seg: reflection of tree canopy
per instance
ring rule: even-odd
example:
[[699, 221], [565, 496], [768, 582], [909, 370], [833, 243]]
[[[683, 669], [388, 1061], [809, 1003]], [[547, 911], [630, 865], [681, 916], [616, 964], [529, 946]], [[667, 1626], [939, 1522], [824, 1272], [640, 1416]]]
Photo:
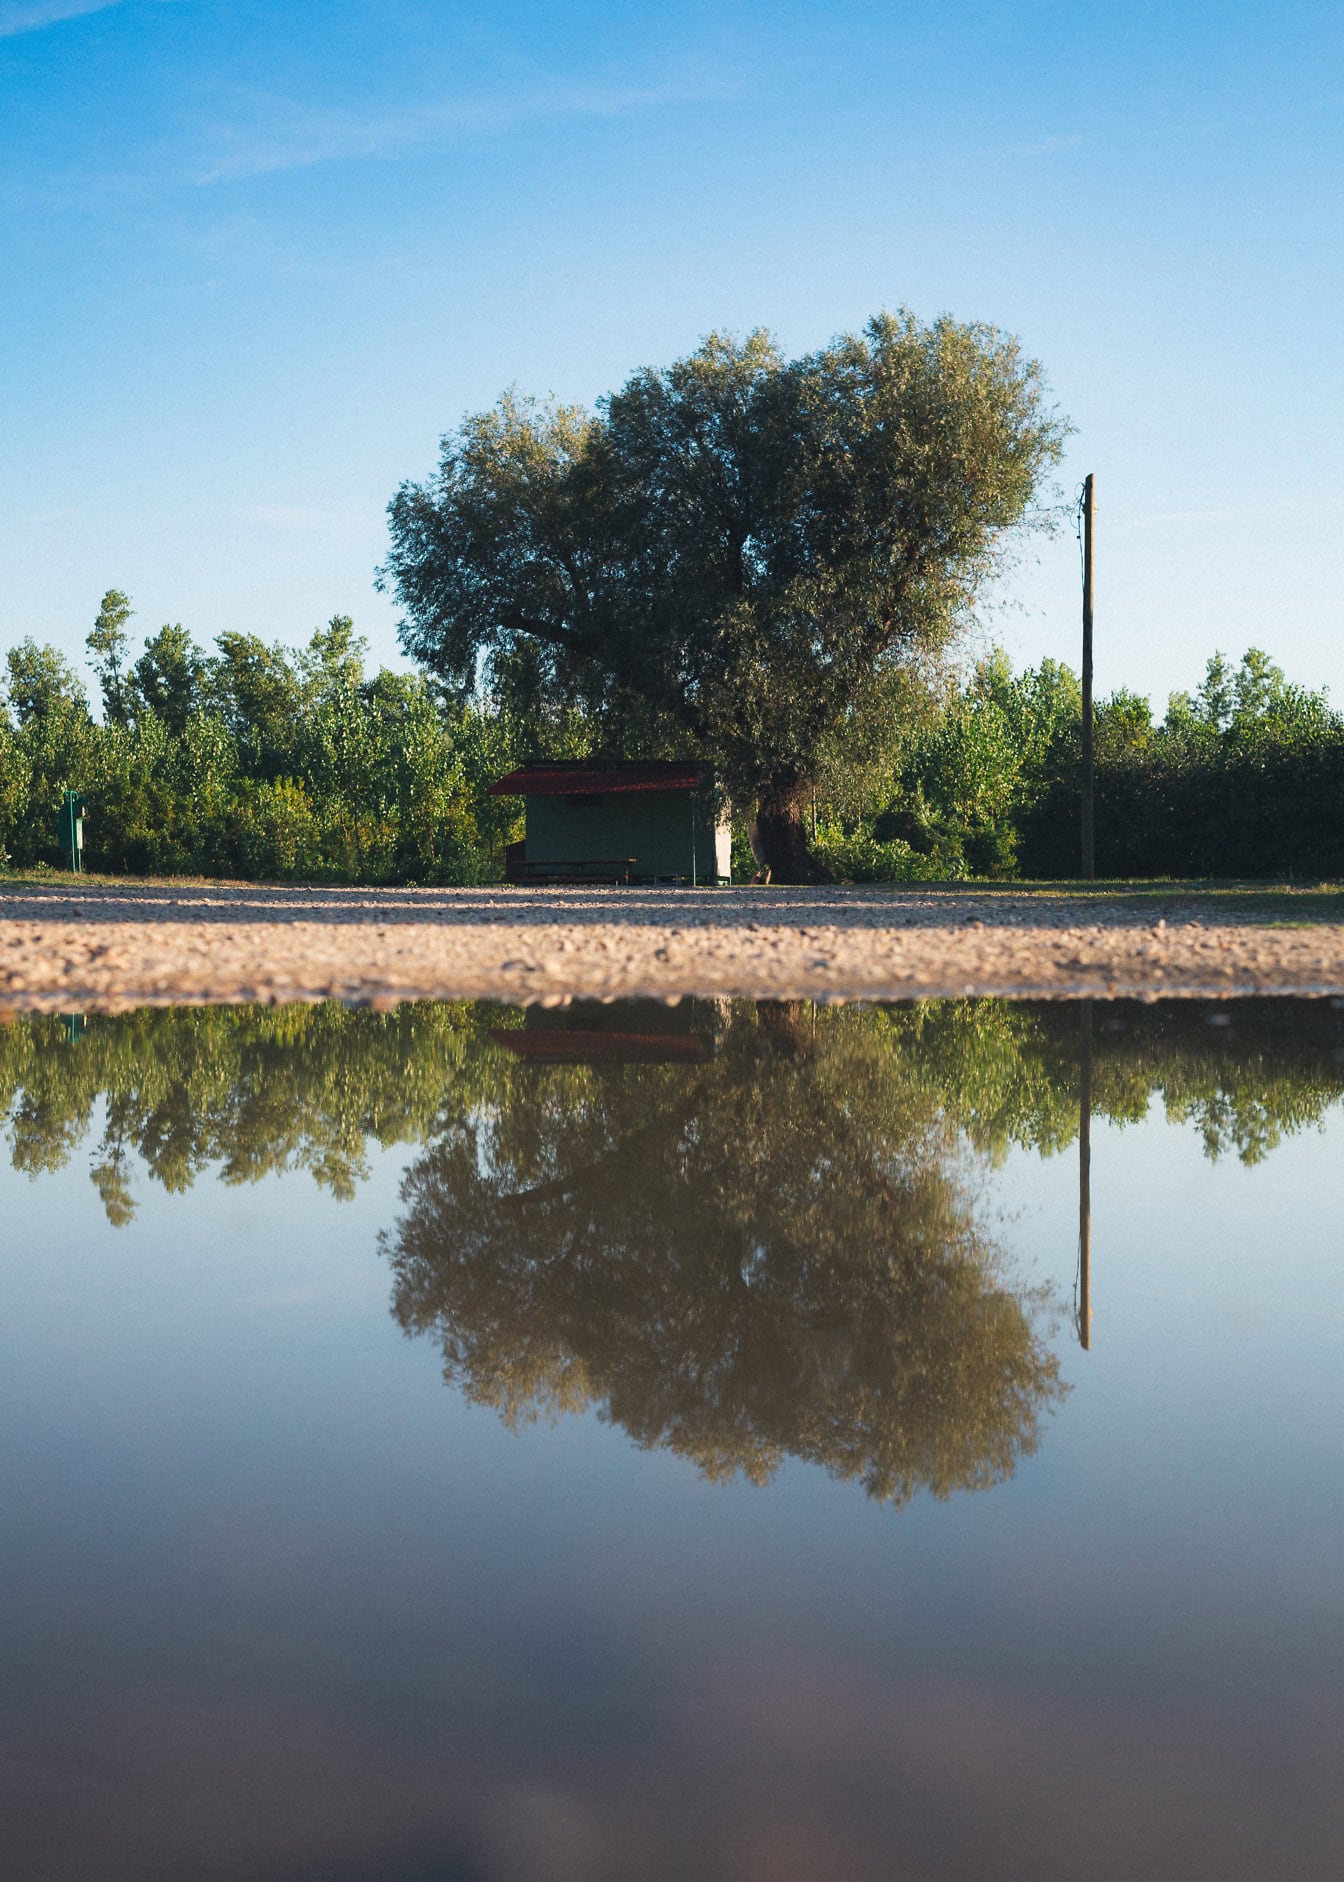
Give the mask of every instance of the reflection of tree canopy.
[[952, 1126], [926, 1094], [911, 1094], [881, 1015], [824, 1013], [819, 1025], [791, 1011], [738, 1009], [701, 1066], [503, 1066], [491, 1105], [456, 1112], [405, 1181], [406, 1212], [390, 1242], [397, 1316], [408, 1331], [431, 1331], [442, 1341], [448, 1378], [513, 1419], [596, 1401], [643, 1445], [669, 1445], [715, 1476], [740, 1469], [763, 1481], [786, 1454], [816, 1462], [887, 1499], [981, 1487], [1003, 1478], [1037, 1441], [1041, 1412], [1058, 1396], [1057, 1365], [1033, 1326], [1032, 1302], [1006, 1291], [974, 1220]]

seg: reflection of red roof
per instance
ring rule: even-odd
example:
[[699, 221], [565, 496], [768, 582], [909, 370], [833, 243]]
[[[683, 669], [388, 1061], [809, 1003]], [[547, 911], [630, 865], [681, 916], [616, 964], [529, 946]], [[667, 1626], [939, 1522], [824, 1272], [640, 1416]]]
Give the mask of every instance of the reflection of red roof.
[[697, 788], [706, 776], [705, 768], [689, 761], [655, 761], [602, 764], [581, 761], [528, 764], [514, 770], [490, 787], [490, 795], [588, 795], [620, 792], [686, 790]]
[[619, 1032], [607, 1030], [553, 1029], [522, 1030], [498, 1028], [491, 1030], [492, 1040], [523, 1059], [556, 1063], [579, 1063], [696, 1062], [710, 1057], [712, 1047], [708, 1036], [691, 1034]]

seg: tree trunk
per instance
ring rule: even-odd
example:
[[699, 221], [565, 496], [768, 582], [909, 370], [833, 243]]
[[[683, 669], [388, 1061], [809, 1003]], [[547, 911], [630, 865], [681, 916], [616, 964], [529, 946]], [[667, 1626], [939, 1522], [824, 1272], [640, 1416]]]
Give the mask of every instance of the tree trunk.
[[777, 884], [793, 885], [829, 883], [834, 880], [832, 873], [811, 855], [807, 844], [804, 815], [807, 787], [803, 779], [791, 775], [772, 780], [761, 793], [751, 835], [753, 853], [768, 873], [768, 880]]

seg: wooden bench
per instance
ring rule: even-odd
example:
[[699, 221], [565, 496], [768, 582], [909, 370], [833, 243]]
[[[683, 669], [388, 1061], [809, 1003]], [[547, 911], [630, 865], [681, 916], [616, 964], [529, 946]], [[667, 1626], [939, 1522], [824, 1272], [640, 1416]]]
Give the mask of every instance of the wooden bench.
[[509, 853], [522, 848], [521, 844], [507, 846], [505, 858], [507, 881], [521, 885], [579, 886], [589, 883], [612, 883], [629, 884], [637, 859], [633, 857], [620, 858], [558, 859], [537, 860]]

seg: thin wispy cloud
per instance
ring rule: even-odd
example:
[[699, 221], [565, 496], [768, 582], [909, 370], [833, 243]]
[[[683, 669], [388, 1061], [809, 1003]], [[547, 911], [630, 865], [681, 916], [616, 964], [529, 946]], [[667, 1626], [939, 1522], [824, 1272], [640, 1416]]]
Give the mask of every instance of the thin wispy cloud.
[[[0, 0], [0, 39], [35, 31], [73, 19], [123, 5], [126, 0]], [[152, 0], [157, 4], [169, 3], [169, 0]]]
[[700, 72], [644, 85], [550, 84], [521, 95], [438, 101], [383, 111], [311, 105], [268, 94], [252, 94], [241, 100], [230, 118], [210, 120], [199, 127], [199, 139], [206, 153], [192, 177], [199, 184], [212, 184], [332, 162], [384, 158], [432, 150], [466, 135], [504, 131], [520, 124], [550, 119], [613, 118], [674, 103], [711, 101], [737, 95], [737, 83], [721, 74]]

